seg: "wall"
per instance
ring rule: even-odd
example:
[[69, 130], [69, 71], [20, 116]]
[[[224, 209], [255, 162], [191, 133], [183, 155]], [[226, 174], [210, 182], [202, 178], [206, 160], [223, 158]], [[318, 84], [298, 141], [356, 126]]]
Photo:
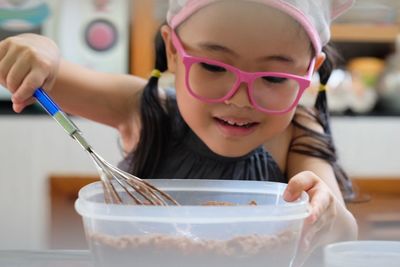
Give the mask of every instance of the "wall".
[[400, 177], [400, 137], [400, 118], [396, 117], [334, 117], [332, 121], [333, 134], [338, 150], [339, 157], [342, 164], [345, 169], [351, 176], [364, 178], [373, 177], [379, 177], [396, 178]]
[[[0, 134], [0, 214], [1, 218], [0, 237], [0, 249], [33, 249], [46, 248], [48, 243], [48, 232], [49, 226], [48, 177], [52, 174], [96, 174], [96, 170], [89, 157], [52, 119], [46, 116], [0, 116], [0, 123], [1, 127]], [[74, 119], [96, 151], [111, 163], [115, 164], [121, 157], [117, 147], [117, 133], [111, 128], [81, 119]]]

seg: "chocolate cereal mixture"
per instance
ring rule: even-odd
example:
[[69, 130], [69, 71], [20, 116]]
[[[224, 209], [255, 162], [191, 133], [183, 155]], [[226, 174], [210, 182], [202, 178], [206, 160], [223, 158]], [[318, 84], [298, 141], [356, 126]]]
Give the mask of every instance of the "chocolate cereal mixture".
[[[292, 253], [298, 238], [298, 232], [286, 230], [276, 234], [266, 235], [254, 234], [235, 236], [225, 240], [205, 238], [197, 237], [195, 233], [180, 234], [177, 230], [178, 235], [158, 234], [150, 234], [117, 236], [104, 234], [98, 232], [86, 233], [92, 250], [97, 257], [97, 265], [100, 267], [131, 267], [134, 261], [135, 266], [150, 267], [202, 267], [207, 266], [230, 267], [264, 267], [267, 261], [269, 266], [280, 267], [286, 267], [290, 265], [291, 258], [286, 255]], [[213, 201], [208, 201], [200, 205], [215, 206], [236, 206], [237, 204], [229, 202]], [[256, 201], [251, 201], [247, 205], [257, 205]]]
[[118, 250], [146, 250], [148, 249], [160, 251], [171, 251], [183, 255], [208, 255], [248, 257], [269, 252], [282, 247], [293, 241], [296, 235], [291, 231], [285, 231], [280, 234], [268, 236], [258, 235], [239, 236], [228, 240], [200, 240], [196, 238], [181, 236], [174, 236], [155, 234], [150, 234], [138, 236], [127, 236], [115, 237], [98, 233], [93, 233], [89, 235], [90, 240], [96, 244], [100, 244]]

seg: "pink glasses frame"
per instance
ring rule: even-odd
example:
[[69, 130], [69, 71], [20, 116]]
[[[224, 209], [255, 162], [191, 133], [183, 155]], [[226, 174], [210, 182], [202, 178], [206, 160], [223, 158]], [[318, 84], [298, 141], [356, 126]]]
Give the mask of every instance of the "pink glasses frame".
[[[312, 60], [309, 66], [307, 74], [304, 76], [305, 77], [286, 73], [276, 72], [246, 72], [228, 64], [219, 61], [206, 58], [192, 56], [186, 53], [180, 40], [174, 30], [172, 30], [172, 41], [174, 45], [181, 57], [186, 70], [185, 79], [186, 86], [190, 94], [197, 99], [207, 103], [220, 103], [232, 98], [239, 89], [241, 83], [247, 83], [247, 93], [251, 104], [257, 109], [262, 112], [270, 114], [275, 114], [277, 115], [287, 113], [297, 106], [303, 93], [310, 85], [315, 66], [315, 56]], [[237, 79], [231, 90], [222, 98], [214, 99], [205, 98], [196, 94], [191, 88], [189, 81], [189, 71], [192, 65], [198, 62], [201, 62], [222, 67], [232, 72], [236, 75]], [[253, 95], [253, 84], [256, 79], [264, 76], [271, 76], [296, 80], [300, 87], [295, 100], [291, 106], [283, 110], [278, 111], [265, 109], [257, 104]]]

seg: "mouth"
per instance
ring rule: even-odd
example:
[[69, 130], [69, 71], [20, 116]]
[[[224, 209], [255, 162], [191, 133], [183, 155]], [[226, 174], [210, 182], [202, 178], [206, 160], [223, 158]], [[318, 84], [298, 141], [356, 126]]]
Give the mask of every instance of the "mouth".
[[240, 119], [226, 118], [218, 117], [214, 117], [214, 120], [220, 124], [224, 126], [237, 128], [240, 129], [251, 129], [258, 125], [260, 123], [256, 122], [247, 120]]

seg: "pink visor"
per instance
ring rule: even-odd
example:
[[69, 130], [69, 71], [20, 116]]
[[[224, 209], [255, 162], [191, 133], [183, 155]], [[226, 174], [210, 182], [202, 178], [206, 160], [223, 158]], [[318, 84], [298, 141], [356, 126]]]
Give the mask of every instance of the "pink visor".
[[[323, 46], [328, 43], [330, 36], [330, 24], [332, 20], [350, 8], [355, 0], [229, 0], [232, 1], [246, 1], [264, 4], [277, 9], [287, 14], [300, 23], [308, 35], [317, 54], [321, 52]], [[210, 4], [221, 1], [228, 1], [226, 0], [170, 0], [170, 4], [167, 19], [168, 23], [172, 29], [174, 29], [196, 12], [202, 8]]]

